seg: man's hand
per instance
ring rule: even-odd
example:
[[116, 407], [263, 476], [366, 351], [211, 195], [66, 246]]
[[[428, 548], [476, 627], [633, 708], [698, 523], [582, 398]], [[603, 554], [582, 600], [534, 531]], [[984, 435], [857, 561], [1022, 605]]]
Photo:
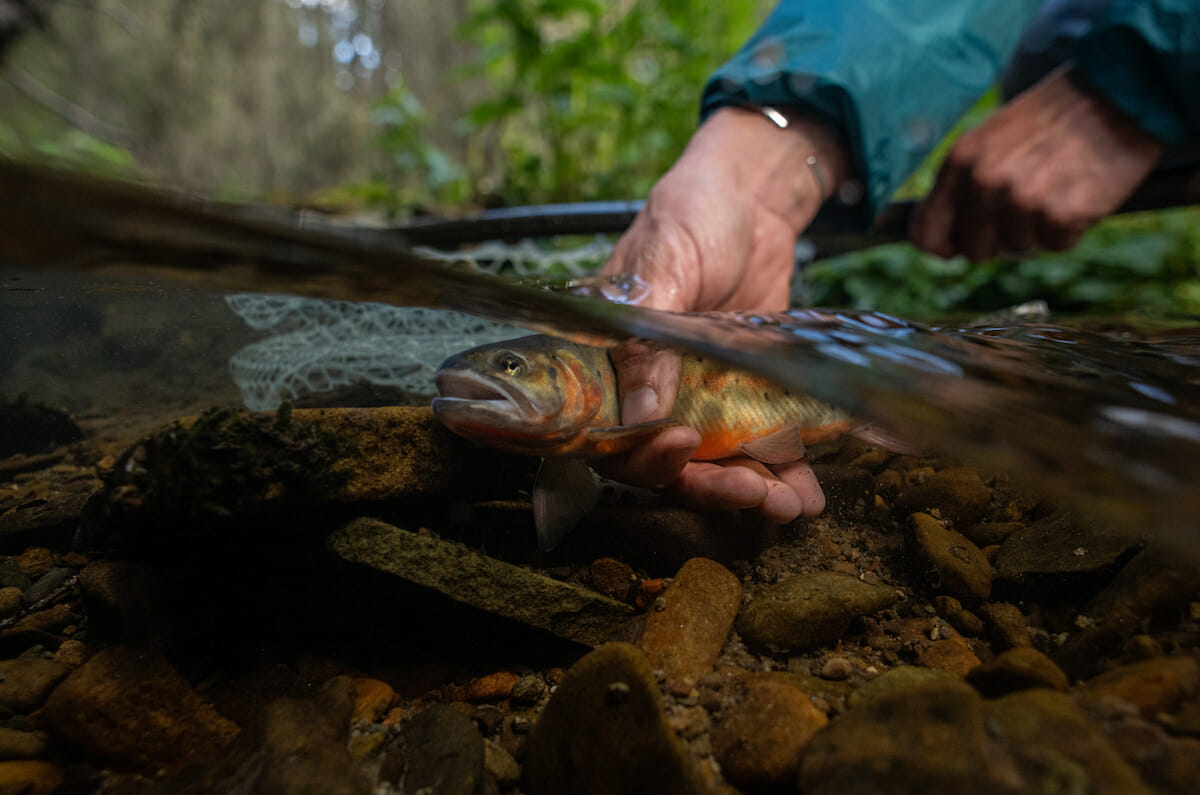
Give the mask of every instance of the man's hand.
[[988, 259], [1002, 253], [1021, 255], [1038, 249], [1063, 250], [1072, 247], [1091, 225], [1120, 206], [1151, 170], [1161, 151], [1160, 143], [1104, 99], [1062, 68], [1005, 105], [980, 126], [964, 134], [949, 153], [932, 190], [915, 211], [909, 236], [917, 246], [944, 257], [962, 254], [973, 260]]
[[[822, 187], [838, 185], [845, 177], [847, 158], [831, 134], [813, 123], [798, 119], [783, 130], [756, 112], [729, 107], [716, 112], [696, 133], [683, 156], [653, 189], [645, 205], [603, 269], [604, 273], [636, 273], [652, 286], [644, 307], [676, 311], [782, 311], [789, 306], [795, 241], [823, 202]], [[689, 428], [672, 428], [632, 453], [602, 462], [603, 475], [645, 487], [665, 487], [699, 509], [756, 509], [773, 520], [783, 522], [822, 511], [825, 499], [806, 461], [769, 467], [745, 457], [715, 462], [689, 461], [699, 444], [699, 433]], [[631, 341], [613, 351], [621, 394], [624, 425], [669, 417], [679, 385], [679, 354]], [[804, 159], [814, 154], [824, 179], [818, 179]]]

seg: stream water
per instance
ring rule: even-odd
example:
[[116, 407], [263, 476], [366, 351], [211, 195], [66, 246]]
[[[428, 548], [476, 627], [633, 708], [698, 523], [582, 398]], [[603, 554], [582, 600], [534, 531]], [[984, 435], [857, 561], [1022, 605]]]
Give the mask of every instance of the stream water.
[[[844, 407], [917, 444], [1018, 476], [1039, 490], [1064, 497], [1103, 520], [1166, 535], [1191, 554], [1200, 553], [1200, 409], [1200, 331], [1188, 328], [1142, 336], [1126, 329], [1087, 330], [1044, 324], [941, 329], [876, 314], [805, 309], [774, 316], [679, 315], [521, 286], [488, 275], [451, 269], [412, 255], [401, 240], [380, 230], [341, 227], [280, 212], [249, 211], [5, 163], [0, 164], [0, 193], [18, 200], [0, 218], [0, 265], [30, 269], [52, 282], [60, 268], [87, 272], [101, 284], [111, 277], [206, 293], [249, 290], [452, 309], [544, 331], [559, 331], [594, 343], [632, 335], [699, 350]], [[18, 392], [21, 385], [7, 383], [1, 389]], [[13, 281], [2, 301], [15, 296]]]

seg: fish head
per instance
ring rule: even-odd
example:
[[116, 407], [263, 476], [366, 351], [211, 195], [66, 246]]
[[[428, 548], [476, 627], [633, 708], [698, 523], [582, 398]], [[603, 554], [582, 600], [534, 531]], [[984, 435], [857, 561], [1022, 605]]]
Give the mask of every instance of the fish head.
[[616, 386], [606, 351], [545, 336], [539, 335], [483, 346], [450, 357], [438, 369], [435, 380], [440, 396], [431, 404], [437, 418], [452, 431], [475, 442], [519, 453], [544, 456], [583, 453], [588, 428], [598, 424]]

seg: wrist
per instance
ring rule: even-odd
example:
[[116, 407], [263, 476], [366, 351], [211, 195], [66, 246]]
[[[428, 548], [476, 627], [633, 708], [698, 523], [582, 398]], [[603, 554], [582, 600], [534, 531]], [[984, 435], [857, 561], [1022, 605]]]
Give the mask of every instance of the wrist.
[[806, 228], [823, 202], [831, 197], [850, 176], [849, 156], [839, 137], [830, 127], [795, 108], [783, 106], [771, 108], [728, 106], [717, 110], [707, 119], [693, 138], [679, 164], [721, 170], [738, 195], [752, 199], [763, 209], [781, 218], [798, 234]]

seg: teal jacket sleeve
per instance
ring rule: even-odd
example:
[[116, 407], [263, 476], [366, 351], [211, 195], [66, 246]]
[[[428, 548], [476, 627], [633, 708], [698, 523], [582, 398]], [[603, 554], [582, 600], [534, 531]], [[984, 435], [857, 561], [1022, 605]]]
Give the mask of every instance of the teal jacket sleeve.
[[1167, 145], [1200, 137], [1200, 0], [1112, 0], [1084, 36], [1076, 42], [1073, 57], [1078, 75], [1132, 118], [1145, 130]]
[[872, 217], [956, 121], [997, 79], [1027, 22], [1041, 3], [1037, 0], [782, 0], [755, 34], [709, 81], [702, 99], [704, 117], [720, 106], [741, 103], [800, 105], [828, 120], [845, 135], [858, 169], [865, 181], [866, 208]]

